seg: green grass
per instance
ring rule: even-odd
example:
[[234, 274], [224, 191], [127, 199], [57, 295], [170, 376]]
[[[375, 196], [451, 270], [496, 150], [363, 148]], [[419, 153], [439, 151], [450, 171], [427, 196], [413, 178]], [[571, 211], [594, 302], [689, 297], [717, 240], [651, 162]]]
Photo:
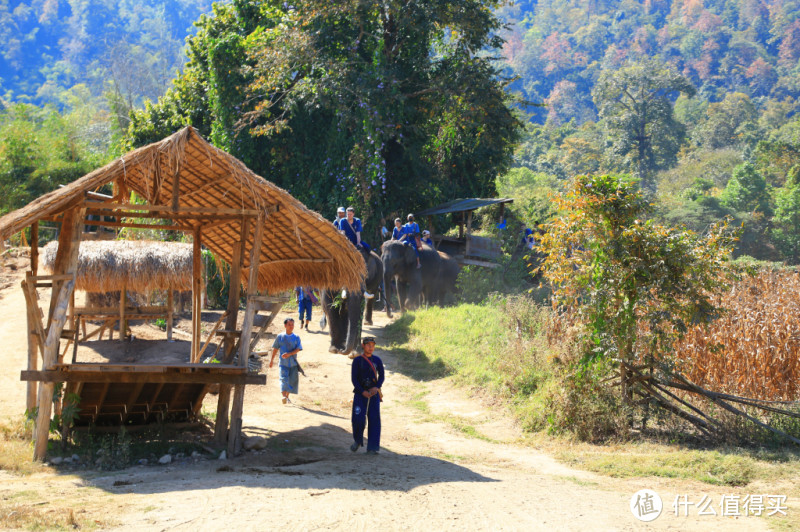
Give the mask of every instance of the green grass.
[[[449, 307], [431, 307], [408, 313], [386, 327], [387, 348], [398, 358], [400, 371], [419, 381], [429, 381], [450, 376], [459, 384], [486, 390], [495, 396], [506, 399], [523, 426], [530, 428], [541, 428], [544, 422], [543, 403], [546, 394], [555, 381], [553, 360], [558, 359], [544, 343], [544, 322], [547, 318], [542, 309], [512, 298], [483, 304], [465, 304]], [[425, 410], [416, 397], [411, 401], [418, 410]]]
[[[620, 443], [610, 442], [600, 445], [576, 442], [569, 436], [547, 435], [548, 417], [564, 413], [564, 405], [551, 399], [564, 386], [559, 374], [565, 351], [556, 351], [546, 344], [543, 332], [547, 324], [547, 312], [523, 300], [511, 298], [479, 305], [467, 304], [444, 308], [433, 307], [408, 313], [387, 327], [388, 348], [398, 357], [398, 370], [422, 382], [448, 377], [458, 384], [484, 390], [506, 401], [510, 411], [529, 434], [529, 443], [548, 452], [561, 461], [578, 468], [617, 478], [657, 477], [693, 480], [720, 486], [746, 486], [757, 481], [780, 486], [800, 478], [800, 452], [794, 449], [765, 450], [756, 448], [692, 447], [661, 439]], [[480, 423], [448, 414], [433, 415], [426, 400], [427, 390], [413, 393], [408, 404], [422, 414], [420, 421], [445, 423], [467, 436], [492, 441], [480, 432]], [[594, 399], [588, 398], [579, 408], [590, 408]], [[580, 414], [571, 411], [570, 415], [593, 416], [592, 412]], [[794, 497], [800, 496], [800, 490], [794, 489]]]

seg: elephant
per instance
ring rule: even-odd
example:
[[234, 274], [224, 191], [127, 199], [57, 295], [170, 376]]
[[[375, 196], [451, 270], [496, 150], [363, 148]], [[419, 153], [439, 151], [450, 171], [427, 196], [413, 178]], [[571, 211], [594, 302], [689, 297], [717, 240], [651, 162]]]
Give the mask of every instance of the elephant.
[[441, 261], [438, 275], [432, 284], [423, 282], [424, 287], [423, 292], [426, 301], [430, 304], [443, 305], [446, 297], [448, 293], [454, 293], [456, 288], [456, 283], [457, 277], [460, 272], [460, 266], [457, 260], [445, 252], [438, 251]]
[[322, 291], [322, 306], [329, 328], [331, 342], [328, 352], [349, 355], [354, 351], [359, 352], [361, 345], [360, 340], [362, 320], [362, 309], [365, 323], [372, 325], [372, 314], [375, 295], [379, 293], [381, 282], [383, 278], [383, 264], [380, 257], [374, 252], [367, 252], [362, 249], [361, 253], [367, 267], [367, 276], [360, 290], [354, 291], [343, 291], [339, 289], [326, 289]]
[[383, 244], [381, 257], [384, 265], [384, 281], [387, 306], [387, 313], [391, 318], [391, 310], [388, 304], [391, 300], [394, 280], [397, 284], [398, 297], [401, 311], [412, 310], [418, 306], [420, 297], [426, 285], [434, 283], [439, 274], [441, 258], [437, 250], [426, 245], [419, 249], [421, 268], [417, 268], [416, 255], [413, 248], [398, 241], [388, 241]]

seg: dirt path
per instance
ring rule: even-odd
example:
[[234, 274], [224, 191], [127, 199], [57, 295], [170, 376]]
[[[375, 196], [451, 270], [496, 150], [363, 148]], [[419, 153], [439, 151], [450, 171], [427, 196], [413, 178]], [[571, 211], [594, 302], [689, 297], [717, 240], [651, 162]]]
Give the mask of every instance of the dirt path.
[[[388, 370], [384, 388], [382, 450], [379, 456], [351, 453], [349, 359], [327, 353], [328, 335], [318, 330], [317, 315], [310, 332], [300, 332], [304, 349], [300, 356], [308, 377], [301, 377], [300, 392], [292, 405], [281, 405], [276, 368], [269, 370], [266, 387], [248, 386], [244, 410], [245, 433], [267, 437], [269, 448], [228, 460], [185, 459], [166, 466], [139, 466], [112, 473], [44, 473], [21, 478], [0, 471], [0, 528], [4, 528], [2, 512], [19, 502], [30, 501], [48, 508], [72, 508], [80, 519], [96, 519], [102, 528], [125, 530], [307, 530], [323, 529], [346, 530], [642, 530], [765, 530], [765, 521], [756, 518], [674, 517], [671, 504], [678, 493], [699, 500], [704, 493], [719, 501], [722, 494], [743, 492], [691, 482], [656, 479], [618, 480], [567, 468], [537, 450], [516, 443], [521, 433], [499, 409], [484, 406], [444, 380], [419, 383], [397, 371], [397, 359], [377, 349]], [[26, 344], [21, 291], [16, 283], [0, 294], [0, 325], [5, 344], [2, 354], [0, 417], [15, 415], [24, 408], [24, 384], [18, 381], [20, 369], [25, 366]], [[643, 487], [656, 490], [665, 502], [662, 516], [648, 525], [636, 521], [629, 508], [630, 497]], [[378, 348], [386, 318], [380, 315], [375, 326], [364, 330], [378, 337]], [[480, 438], [455, 429], [454, 419], [476, 429]], [[215, 396], [208, 396], [208, 409], [215, 408]]]

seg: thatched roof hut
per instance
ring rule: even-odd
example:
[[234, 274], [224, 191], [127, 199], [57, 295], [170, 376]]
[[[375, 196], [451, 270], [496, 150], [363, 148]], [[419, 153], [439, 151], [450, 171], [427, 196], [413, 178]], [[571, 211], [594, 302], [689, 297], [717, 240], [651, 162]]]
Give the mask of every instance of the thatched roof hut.
[[[170, 242], [142, 241], [88, 241], [82, 243], [79, 250], [76, 284], [76, 289], [91, 292], [111, 292], [125, 289], [136, 292], [149, 292], [153, 290], [168, 289], [188, 291], [192, 289], [193, 245], [189, 244]], [[58, 243], [54, 241], [44, 246], [41, 258], [43, 268], [49, 272], [53, 271], [57, 255]]]
[[[264, 218], [264, 236], [259, 264], [258, 288], [273, 291], [284, 290], [300, 284], [321, 287], [357, 287], [366, 273], [363, 260], [348, 241], [322, 216], [308, 209], [287, 192], [254, 173], [236, 158], [208, 143], [191, 127], [186, 127], [163, 140], [135, 150], [99, 169], [0, 218], [0, 238], [4, 239], [41, 219], [51, 219], [83, 202], [95, 214], [103, 214], [103, 201], [86, 201], [102, 186], [113, 182], [118, 192], [115, 198], [118, 204], [128, 201], [127, 191], [134, 191], [147, 201], [147, 205], [130, 206], [130, 210], [159, 209], [172, 213], [173, 227], [188, 231], [200, 231], [203, 244], [218, 257], [230, 263], [233, 259], [235, 243], [240, 239], [240, 227], [244, 216], [259, 212]], [[255, 233], [251, 230], [247, 237], [247, 248], [253, 243]], [[245, 257], [244, 269], [249, 269], [249, 257]], [[220, 210], [227, 219], [220, 219]]]

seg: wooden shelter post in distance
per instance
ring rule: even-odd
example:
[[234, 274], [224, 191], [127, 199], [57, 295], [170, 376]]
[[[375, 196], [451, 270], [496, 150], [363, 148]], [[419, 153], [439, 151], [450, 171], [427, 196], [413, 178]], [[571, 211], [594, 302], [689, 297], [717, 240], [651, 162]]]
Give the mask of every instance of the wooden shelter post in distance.
[[[216, 430], [217, 443], [226, 443], [230, 454], [240, 451], [243, 401], [245, 384], [264, 384], [267, 376], [248, 373], [247, 360], [253, 345], [253, 317], [269, 299], [268, 294], [301, 285], [358, 289], [365, 274], [364, 262], [347, 240], [327, 221], [280, 188], [253, 173], [243, 163], [205, 141], [192, 127], [186, 127], [162, 141], [137, 149], [99, 169], [0, 218], [0, 236], [2, 240], [30, 226], [32, 235], [36, 235], [39, 221], [60, 222], [59, 244], [52, 275], [38, 275], [37, 253], [32, 252], [32, 264], [23, 285], [26, 298], [29, 328], [29, 368], [20, 376], [39, 392], [29, 391], [29, 397], [36, 395], [35, 459], [43, 460], [46, 456], [55, 382], [64, 382], [85, 401], [93, 401], [95, 411], [112, 406], [121, 410], [117, 415], [121, 425], [137, 416], [145, 422], [155, 417], [157, 408], [184, 409], [188, 417], [198, 414], [208, 384], [220, 384]], [[190, 363], [170, 366], [105, 365], [64, 363], [60, 341], [78, 338], [76, 331], [65, 328], [74, 292], [83, 225], [145, 228], [188, 232], [193, 238], [193, 319]], [[197, 358], [201, 344], [200, 296], [201, 246], [231, 265], [231, 288], [225, 330], [213, 331], [223, 337], [224, 352], [222, 364], [199, 364]], [[246, 279], [246, 305], [242, 330], [236, 330], [240, 284]], [[52, 288], [51, 305], [46, 315], [38, 308], [37, 288]], [[113, 199], [97, 194], [99, 188], [113, 184]], [[142, 224], [135, 219], [168, 220], [160, 225]], [[131, 191], [146, 202], [131, 204]], [[31, 243], [33, 250], [39, 246], [34, 236]], [[102, 219], [86, 220], [89, 214]], [[234, 390], [232, 405], [230, 399], [231, 386]], [[238, 353], [238, 364], [232, 364]]]

